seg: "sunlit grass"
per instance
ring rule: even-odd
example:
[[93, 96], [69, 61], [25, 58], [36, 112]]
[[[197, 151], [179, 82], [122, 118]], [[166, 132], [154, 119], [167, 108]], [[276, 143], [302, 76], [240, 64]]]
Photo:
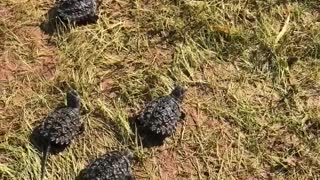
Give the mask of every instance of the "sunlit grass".
[[[44, 35], [39, 26], [45, 19], [44, 14], [53, 6], [51, 1], [30, 1], [4, 0], [0, 5], [0, 62], [2, 66], [0, 74], [0, 179], [38, 179], [40, 171], [40, 153], [33, 148], [28, 138], [32, 130], [48, 112], [64, 101], [65, 90], [71, 86], [78, 90], [82, 99], [82, 116], [86, 124], [86, 132], [64, 152], [57, 156], [49, 156], [46, 175], [48, 179], [73, 179], [91, 160], [113, 149], [132, 148], [140, 160], [133, 166], [137, 179], [301, 179], [316, 178], [319, 173], [320, 160], [319, 155], [320, 150], [318, 137], [320, 113], [320, 31], [318, 1], [290, 1], [286, 3], [279, 1], [237, 1], [233, 0], [175, 1], [164, 0], [142, 1], [115, 1], [107, 0], [103, 2], [98, 23], [73, 29], [62, 34]], [[168, 139], [163, 147], [149, 149], [138, 147], [139, 143], [129, 125], [129, 118], [138, 113], [147, 101], [169, 93], [176, 82], [186, 85], [188, 89], [183, 108], [187, 115], [187, 122], [177, 130], [176, 135]]]

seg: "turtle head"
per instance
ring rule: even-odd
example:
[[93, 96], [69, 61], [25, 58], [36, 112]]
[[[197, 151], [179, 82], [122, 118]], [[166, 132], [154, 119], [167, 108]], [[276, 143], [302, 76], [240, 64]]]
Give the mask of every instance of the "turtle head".
[[67, 106], [69, 107], [76, 108], [80, 108], [80, 106], [81, 102], [80, 97], [76, 90], [72, 89], [68, 91], [66, 97], [67, 95], [66, 99], [67, 97]]
[[180, 102], [183, 100], [184, 95], [186, 91], [186, 89], [179, 85], [175, 85], [175, 87], [172, 91], [170, 95], [174, 98]]

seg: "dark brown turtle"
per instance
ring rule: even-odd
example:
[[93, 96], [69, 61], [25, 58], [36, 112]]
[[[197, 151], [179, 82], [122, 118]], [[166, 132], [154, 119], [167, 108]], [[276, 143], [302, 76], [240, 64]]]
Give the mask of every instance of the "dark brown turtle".
[[106, 154], [100, 157], [95, 160], [84, 169], [80, 172], [76, 180], [133, 180], [135, 179], [132, 173], [131, 168], [131, 163], [133, 159], [133, 154], [131, 151], [127, 150], [125, 151], [113, 151]]
[[176, 86], [169, 95], [163, 96], [156, 99], [148, 103], [144, 109], [139, 115], [137, 119], [137, 124], [138, 128], [142, 133], [150, 139], [147, 141], [154, 141], [150, 138], [154, 138], [155, 141], [161, 141], [158, 143], [162, 144], [162, 142], [165, 138], [170, 136], [174, 134], [176, 130], [177, 124], [183, 120], [185, 116], [184, 112], [182, 112], [180, 108], [180, 104], [182, 101], [186, 90], [180, 86]]
[[56, 109], [52, 112], [46, 117], [45, 117], [43, 121], [39, 127], [39, 136], [46, 144], [46, 149], [43, 154], [42, 162], [41, 167], [42, 165], [41, 172], [41, 179], [44, 179], [46, 161], [48, 156], [50, 152], [51, 147], [61, 147], [59, 146], [65, 147], [69, 145], [76, 137], [84, 132], [84, 123], [82, 123], [80, 116], [80, 98], [77, 92], [73, 89], [68, 91], [66, 96], [67, 100], [67, 105]]
[[102, 0], [58, 0], [56, 3], [56, 17], [61, 19], [64, 22], [69, 22], [73, 24], [78, 24], [95, 23], [98, 19], [97, 10], [99, 5], [100, 5]]

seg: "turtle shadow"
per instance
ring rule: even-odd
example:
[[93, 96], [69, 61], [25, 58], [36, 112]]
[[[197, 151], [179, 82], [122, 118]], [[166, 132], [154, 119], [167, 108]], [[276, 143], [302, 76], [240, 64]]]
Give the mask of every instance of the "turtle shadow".
[[119, 124], [111, 119], [106, 119], [103, 117], [101, 117], [101, 114], [97, 112], [98, 113], [94, 115], [103, 119], [104, 119], [104, 124], [108, 131], [112, 132], [113, 136], [119, 142], [124, 145], [129, 147], [130, 149], [134, 149], [134, 147], [139, 146], [141, 146], [145, 148], [150, 148], [163, 145], [166, 137], [157, 135], [141, 127], [137, 120], [138, 115], [130, 116], [128, 119], [129, 126], [131, 130], [134, 133], [127, 134]]
[[138, 120], [139, 115], [135, 115], [130, 117], [129, 118], [129, 123], [130, 127], [137, 139], [139, 143], [138, 144], [145, 148], [150, 148], [162, 146], [164, 143], [165, 138], [166, 140], [166, 136], [156, 134], [147, 129], [142, 127]]
[[97, 111], [93, 113], [93, 117], [94, 116], [102, 120], [103, 124], [103, 126], [105, 129], [105, 131], [111, 132], [113, 137], [119, 142], [123, 145], [126, 146], [132, 146], [133, 144], [133, 140], [131, 139], [132, 137], [125, 132], [119, 123], [118, 123], [110, 118], [106, 118], [101, 111]]

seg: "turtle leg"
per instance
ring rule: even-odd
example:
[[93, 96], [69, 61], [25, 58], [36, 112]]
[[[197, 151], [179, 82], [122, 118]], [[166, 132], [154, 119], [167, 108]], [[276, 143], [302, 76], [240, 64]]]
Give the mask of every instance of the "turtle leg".
[[90, 23], [96, 23], [99, 17], [97, 16], [99, 15], [93, 14], [95, 15], [91, 15], [89, 18]]
[[184, 121], [186, 117], [186, 115], [182, 110], [181, 113], [180, 120]]
[[84, 123], [82, 123], [79, 131], [79, 134], [81, 134], [85, 131], [85, 127]]
[[95, 24], [97, 22], [98, 18], [98, 16], [94, 14], [89, 14], [91, 15], [88, 15], [79, 19], [77, 19], [76, 24], [76, 25], [83, 26], [81, 25]]

